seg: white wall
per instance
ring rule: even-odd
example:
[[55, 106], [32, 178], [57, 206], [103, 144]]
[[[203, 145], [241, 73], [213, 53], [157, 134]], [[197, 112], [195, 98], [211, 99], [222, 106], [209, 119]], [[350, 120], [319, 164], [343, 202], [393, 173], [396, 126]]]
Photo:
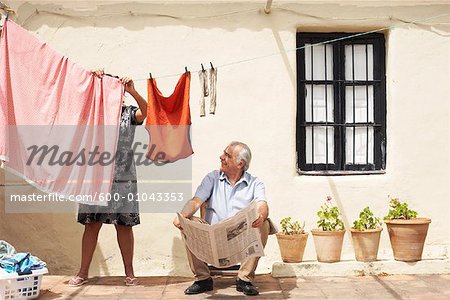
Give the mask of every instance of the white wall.
[[[216, 115], [199, 118], [199, 85], [196, 74], [192, 74], [191, 95], [193, 145], [194, 149], [192, 178], [194, 190], [206, 173], [218, 166], [218, 156], [229, 141], [240, 140], [248, 143], [255, 155], [249, 172], [265, 180], [273, 220], [277, 221], [288, 215], [306, 221], [306, 229], [315, 228], [316, 212], [327, 195], [334, 196], [343, 212], [347, 227], [367, 204], [380, 218], [388, 212], [388, 195], [400, 197], [422, 216], [431, 217], [432, 221], [425, 250], [426, 256], [435, 257], [442, 254], [449, 245], [450, 185], [450, 105], [449, 16], [424, 23], [448, 23], [439, 25], [405, 24], [396, 19], [417, 20], [441, 14], [450, 10], [450, 5], [431, 5], [430, 1], [414, 6], [409, 2], [402, 7], [377, 3], [354, 5], [348, 2], [341, 4], [307, 0], [300, 4], [284, 4], [267, 15], [259, 11], [266, 1], [242, 2], [238, 4], [163, 4], [111, 1], [107, 4], [91, 5], [72, 2], [61, 5], [17, 4], [17, 22], [59, 51], [88, 69], [103, 65], [107, 72], [135, 77], [137, 89], [146, 95], [146, 79], [149, 71], [156, 77], [183, 72], [185, 66], [194, 71], [210, 61], [217, 66], [279, 52], [282, 54], [218, 68], [218, 103]], [[362, 31], [397, 26], [383, 31], [386, 35], [387, 73], [387, 174], [363, 176], [301, 176], [296, 173], [295, 130], [296, 118], [296, 62], [295, 49], [297, 31]], [[82, 229], [74, 215], [5, 215], [0, 218], [1, 236], [22, 249], [32, 251], [49, 263], [53, 274], [74, 274], [78, 267]], [[179, 233], [171, 224], [173, 214], [141, 214], [142, 225], [135, 227], [136, 249], [136, 268], [138, 275], [190, 275]], [[122, 275], [121, 259], [112, 226], [104, 226], [92, 268], [92, 274]], [[269, 271], [272, 263], [281, 260], [275, 238], [270, 236], [265, 256], [261, 261], [259, 271]], [[387, 232], [383, 231], [380, 257], [392, 257]], [[178, 77], [157, 80], [163, 92], [170, 93]], [[354, 259], [349, 234], [345, 240], [343, 259]], [[304, 258], [310, 260], [316, 259], [311, 236]], [[56, 12], [63, 15], [50, 14], [44, 11]], [[227, 13], [252, 10], [245, 13]]]

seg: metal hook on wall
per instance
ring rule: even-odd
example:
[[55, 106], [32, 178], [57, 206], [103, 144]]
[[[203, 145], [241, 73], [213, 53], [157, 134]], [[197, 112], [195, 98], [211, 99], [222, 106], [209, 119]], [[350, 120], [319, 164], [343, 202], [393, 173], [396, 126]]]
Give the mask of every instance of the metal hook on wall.
[[264, 10], [264, 11], [266, 14], [270, 14], [271, 10], [272, 2], [272, 0], [267, 0]]

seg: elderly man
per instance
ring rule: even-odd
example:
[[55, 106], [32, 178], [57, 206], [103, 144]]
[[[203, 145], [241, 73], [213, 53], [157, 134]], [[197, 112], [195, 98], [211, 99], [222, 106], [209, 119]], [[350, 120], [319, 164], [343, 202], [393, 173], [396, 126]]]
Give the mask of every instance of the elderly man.
[[[181, 215], [186, 218], [191, 218], [204, 202], [208, 200], [208, 205], [205, 218], [207, 223], [214, 224], [234, 215], [239, 211], [247, 206], [253, 200], [257, 201], [259, 216], [252, 224], [254, 228], [259, 228], [263, 245], [265, 246], [269, 232], [268, 209], [265, 194], [265, 188], [262, 181], [247, 172], [251, 159], [251, 151], [246, 144], [239, 142], [231, 142], [220, 157], [221, 164], [220, 171], [214, 170], [203, 179], [194, 196], [183, 208]], [[185, 294], [199, 294], [213, 289], [213, 281], [207, 264], [193, 255], [186, 246], [190, 267], [195, 276], [195, 282], [185, 290]], [[236, 284], [236, 290], [242, 292], [246, 295], [257, 295], [258, 291], [252, 284], [259, 257], [249, 257], [241, 263]], [[176, 227], [182, 229], [177, 215], [173, 222]]]

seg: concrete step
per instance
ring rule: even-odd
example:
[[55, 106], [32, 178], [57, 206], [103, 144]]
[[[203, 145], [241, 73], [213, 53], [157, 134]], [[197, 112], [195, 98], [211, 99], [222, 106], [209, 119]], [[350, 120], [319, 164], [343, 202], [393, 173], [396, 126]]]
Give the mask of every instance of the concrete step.
[[275, 262], [272, 267], [272, 277], [290, 277], [313, 276], [354, 276], [375, 275], [416, 274], [450, 274], [450, 259], [424, 259], [417, 262], [404, 262], [392, 260], [378, 260], [374, 262], [342, 261], [334, 263], [323, 263], [315, 261], [306, 261], [299, 263], [293, 263]]

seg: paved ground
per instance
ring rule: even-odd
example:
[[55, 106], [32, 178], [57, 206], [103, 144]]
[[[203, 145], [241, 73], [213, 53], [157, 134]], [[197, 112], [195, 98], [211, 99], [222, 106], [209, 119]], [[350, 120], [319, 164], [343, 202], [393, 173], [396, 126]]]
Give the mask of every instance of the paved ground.
[[[427, 299], [450, 299], [450, 274], [446, 275], [403, 275], [381, 276], [341, 277], [312, 277], [290, 278], [273, 278], [269, 275], [261, 275], [256, 278], [255, 283], [261, 294], [250, 299]], [[73, 288], [67, 286], [68, 277], [62, 276], [44, 276], [41, 289], [40, 299], [193, 299], [238, 299], [247, 298], [235, 290], [234, 277], [220, 276], [214, 278], [215, 291], [193, 296], [185, 296], [182, 291], [191, 284], [192, 279], [183, 277], [146, 277], [140, 278], [140, 286], [130, 287], [123, 286], [123, 277], [102, 277], [92, 278], [89, 283], [81, 287]]]

